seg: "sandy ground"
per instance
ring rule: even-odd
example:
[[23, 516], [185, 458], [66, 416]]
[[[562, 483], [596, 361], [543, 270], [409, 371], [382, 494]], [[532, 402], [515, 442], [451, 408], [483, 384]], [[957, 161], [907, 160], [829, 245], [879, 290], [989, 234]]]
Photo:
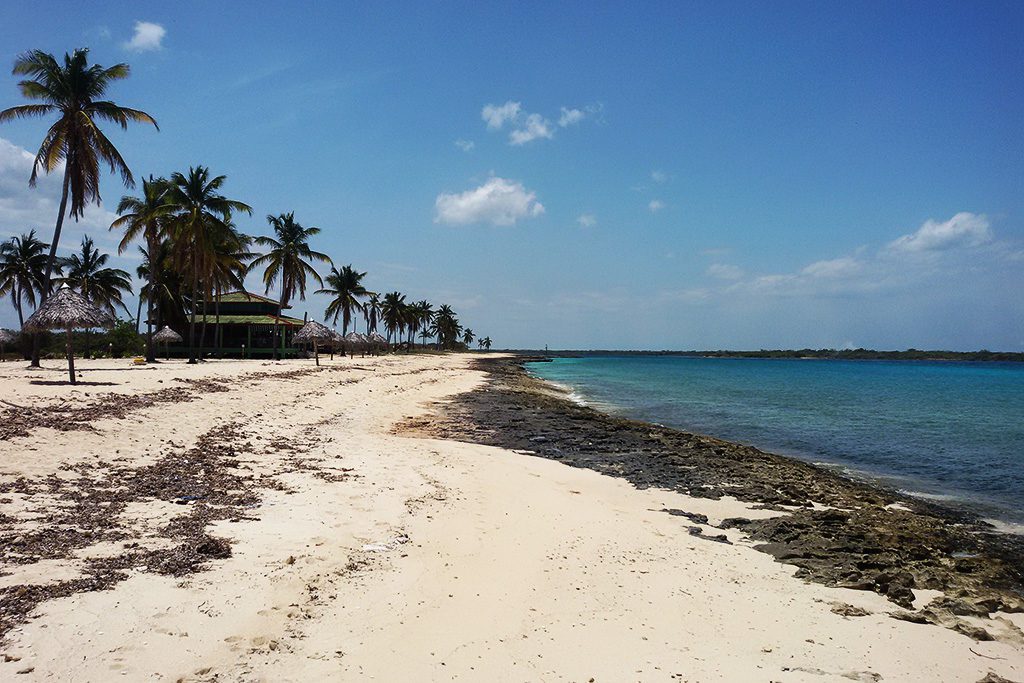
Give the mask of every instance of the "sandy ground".
[[[390, 430], [400, 419], [425, 412], [427, 403], [473, 388], [483, 380], [462, 355], [323, 360], [324, 369], [283, 380], [272, 376], [313, 364], [224, 361], [191, 366], [176, 362], [135, 369], [126, 361], [80, 361], [84, 383], [73, 389], [63, 384], [60, 365], [31, 373], [20, 362], [0, 364], [0, 399], [25, 406], [80, 400], [110, 392], [145, 394], [172, 385], [175, 377], [231, 379], [231, 389], [96, 422], [96, 432], [40, 430], [0, 443], [0, 482], [51, 475], [65, 466], [106, 460], [143, 465], [168, 448], [186, 448], [203, 434], [235, 422], [258, 443], [284, 439], [323, 471], [351, 470], [345, 478], [319, 478], [312, 470], [288, 468], [287, 451], [255, 447], [241, 458], [245, 466], [288, 485], [290, 492], [265, 488], [254, 520], [216, 523], [210, 532], [233, 540], [233, 555], [183, 579], [137, 570], [111, 590], [81, 593], [44, 603], [0, 645], [0, 680], [150, 681], [468, 680], [507, 681], [979, 681], [989, 672], [1024, 682], [1022, 615], [1003, 616], [984, 624], [1002, 640], [980, 643], [947, 629], [891, 619], [895, 606], [871, 593], [806, 584], [792, 577], [793, 569], [751, 549], [739, 531], [728, 531], [732, 546], [688, 535], [689, 520], [661, 512], [664, 507], [706, 514], [712, 525], [724, 517], [768, 515], [731, 500], [709, 501], [656, 490], [638, 491], [622, 480], [487, 446], [395, 436]], [[75, 558], [16, 565], [0, 557], [0, 587], [74, 578]], [[124, 520], [142, 545], [182, 507], [156, 500], [126, 510]], [[0, 511], [25, 523], [46, 514], [39, 501], [0, 495]], [[849, 618], [832, 612], [836, 602], [862, 607], [869, 615]]]

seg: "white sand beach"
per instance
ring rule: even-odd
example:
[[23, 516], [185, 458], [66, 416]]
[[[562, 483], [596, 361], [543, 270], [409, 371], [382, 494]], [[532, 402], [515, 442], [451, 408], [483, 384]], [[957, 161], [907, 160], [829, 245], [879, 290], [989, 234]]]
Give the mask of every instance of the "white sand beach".
[[[185, 385], [176, 378], [220, 380], [227, 390], [196, 393], [189, 401], [159, 403], [91, 422], [92, 430], [59, 431], [45, 426], [0, 442], [0, 485], [55, 476], [70, 487], [79, 475], [150, 465], [168, 451], [187, 451], [202, 437], [228, 428], [239, 435], [236, 470], [257, 479], [260, 502], [235, 520], [216, 520], [207, 532], [231, 541], [231, 557], [210, 560], [203, 571], [176, 577], [133, 566], [108, 590], [78, 592], [42, 603], [9, 632], [0, 649], [0, 681], [311, 681], [330, 680], [425, 681], [937, 681], [1024, 680], [1024, 615], [996, 615], [983, 624], [997, 639], [981, 643], [952, 630], [893, 619], [897, 607], [877, 594], [805, 583], [734, 530], [725, 531], [733, 546], [687, 534], [688, 521], [661, 512], [666, 507], [706, 514], [711, 525], [726, 517], [772, 515], [731, 500], [704, 500], [658, 490], [638, 490], [623, 480], [497, 448], [394, 434], [396, 422], [426, 412], [430, 403], [477, 387], [485, 377], [470, 367], [472, 354], [418, 355], [312, 361], [213, 361], [191, 367], [180, 360], [136, 368], [126, 360], [78, 361], [83, 381], [75, 388], [63, 384], [65, 368], [58, 360], [32, 372], [21, 361], [0, 364], [0, 399], [24, 407], [88, 401], [111, 392], [133, 396]], [[126, 548], [158, 549], [170, 543], [160, 529], [198, 503], [151, 499], [129, 503], [117, 519], [126, 536], [82, 547], [71, 556], [20, 563], [16, 546], [7, 545], [0, 558], [0, 587], [53, 584], [78, 578], [90, 558], [115, 556]], [[0, 513], [13, 518], [13, 533], [31, 535], [66, 500], [0, 491]], [[866, 616], [842, 616], [836, 605], [856, 605]], [[927, 603], [935, 592], [917, 591], [919, 600]]]

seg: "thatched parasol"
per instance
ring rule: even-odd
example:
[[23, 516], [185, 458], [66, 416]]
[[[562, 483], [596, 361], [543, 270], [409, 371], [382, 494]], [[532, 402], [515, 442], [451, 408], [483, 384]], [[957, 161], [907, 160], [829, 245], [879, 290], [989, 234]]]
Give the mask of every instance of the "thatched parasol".
[[72, 345], [72, 330], [76, 328], [88, 328], [106, 326], [111, 322], [109, 316], [91, 303], [82, 295], [74, 291], [65, 284], [55, 293], [48, 297], [24, 324], [23, 329], [30, 331], [49, 329], [64, 329], [66, 333], [66, 349], [71, 385], [76, 383]]
[[10, 331], [5, 329], [0, 329], [0, 361], [5, 361], [5, 353], [4, 346], [9, 343], [13, 342], [17, 339], [16, 335]]
[[319, 342], [328, 342], [333, 340], [335, 333], [325, 326], [315, 321], [308, 321], [292, 338], [292, 344], [301, 343], [312, 342], [317, 366], [319, 366], [318, 349]]
[[354, 331], [345, 335], [344, 340], [345, 344], [348, 348], [350, 357], [354, 356], [354, 351], [358, 349], [365, 355], [366, 341], [361, 335]]
[[168, 326], [165, 325], [160, 331], [153, 335], [152, 340], [156, 343], [164, 343], [165, 347], [165, 355], [169, 361], [169, 343], [178, 343], [182, 341], [182, 336]]

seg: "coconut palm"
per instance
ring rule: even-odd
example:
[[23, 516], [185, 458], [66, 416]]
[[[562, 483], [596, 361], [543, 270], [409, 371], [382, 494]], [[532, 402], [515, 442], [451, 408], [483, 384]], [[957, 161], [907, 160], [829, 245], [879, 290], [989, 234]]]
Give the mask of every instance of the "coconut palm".
[[119, 173], [125, 186], [133, 187], [134, 180], [130, 170], [119, 152], [96, 124], [101, 120], [117, 124], [126, 130], [129, 122], [149, 123], [157, 127], [155, 119], [146, 112], [121, 106], [104, 98], [107, 89], [115, 81], [127, 78], [130, 72], [128, 64], [120, 63], [108, 68], [88, 63], [88, 49], [77, 49], [69, 56], [66, 52], [62, 64], [52, 55], [40, 50], [28, 51], [16, 58], [12, 74], [28, 77], [18, 83], [22, 96], [40, 103], [20, 105], [0, 111], [0, 122], [21, 118], [40, 117], [55, 113], [60, 117], [49, 129], [38, 151], [29, 181], [34, 187], [39, 170], [49, 173], [64, 165], [61, 200], [45, 272], [43, 299], [48, 295], [66, 210], [76, 220], [81, 217], [88, 202], [100, 203], [100, 163], [105, 162], [113, 173]]
[[[111, 230], [123, 230], [123, 236], [118, 249], [119, 253], [123, 253], [132, 241], [141, 235], [145, 241], [147, 253], [157, 253], [161, 239], [166, 231], [167, 219], [173, 207], [167, 200], [169, 184], [165, 178], [155, 178], [151, 175], [148, 180], [143, 181], [142, 197], [122, 196], [116, 212], [121, 215], [110, 226]], [[155, 362], [155, 346], [152, 339], [153, 331], [153, 300], [147, 296], [147, 345], [146, 358], [148, 362]], [[155, 290], [157, 269], [146, 268], [144, 274], [140, 265], [138, 276], [147, 278], [149, 290]], [[140, 298], [140, 314], [137, 321], [141, 318], [142, 295]]]
[[488, 350], [491, 348], [492, 342], [489, 336], [479, 339], [478, 345], [482, 348]]
[[116, 309], [120, 306], [130, 317], [130, 311], [124, 303], [123, 295], [132, 293], [131, 279], [129, 273], [124, 270], [106, 267], [110, 256], [97, 250], [92, 239], [86, 235], [82, 240], [80, 252], [63, 259], [63, 265], [67, 272], [59, 281], [75, 289], [93, 305], [109, 314], [111, 318], [116, 317]]
[[463, 343], [469, 346], [475, 338], [475, 334], [471, 328], [465, 328], [462, 334], [462, 339]]
[[324, 278], [328, 286], [317, 291], [318, 294], [326, 294], [334, 296], [325, 311], [325, 319], [329, 319], [335, 324], [340, 314], [342, 318], [343, 328], [342, 335], [346, 334], [350, 321], [353, 321], [353, 331], [355, 327], [352, 313], [362, 310], [363, 304], [358, 300], [371, 294], [361, 283], [367, 273], [354, 270], [351, 265], [346, 265], [340, 270], [332, 267], [331, 272]]
[[369, 335], [376, 332], [381, 309], [381, 302], [377, 293], [370, 292], [367, 300], [363, 305], [363, 312], [366, 323], [367, 335]]
[[268, 215], [267, 219], [277, 238], [262, 236], [255, 238], [256, 244], [271, 250], [257, 258], [248, 266], [251, 270], [265, 265], [263, 278], [266, 294], [280, 281], [279, 313], [274, 326], [274, 359], [278, 358], [278, 329], [283, 309], [296, 294], [304, 301], [307, 276], [311, 276], [322, 286], [324, 282], [311, 263], [317, 261], [330, 264], [332, 260], [325, 254], [314, 251], [309, 247], [309, 238], [322, 232], [318, 227], [306, 228], [294, 220], [294, 212], [276, 216]]
[[[206, 281], [206, 301], [213, 300], [216, 325], [215, 329], [220, 333], [220, 298], [225, 289], [239, 289], [244, 291], [244, 280], [247, 273], [247, 262], [256, 256], [250, 250], [254, 238], [239, 231], [232, 221], [226, 221], [227, 230], [223, 231], [214, 247], [214, 257]], [[205, 334], [208, 312], [204, 307], [203, 331], [200, 336], [202, 341], [201, 346], [205, 345]], [[218, 333], [215, 345], [219, 351], [221, 338]]]
[[10, 295], [13, 304], [18, 314], [19, 329], [24, 326], [23, 304], [27, 303], [34, 308], [37, 298], [44, 290], [47, 245], [36, 238], [35, 231], [31, 230], [28, 234], [13, 237], [0, 245], [0, 296]]
[[393, 336], [398, 341], [401, 331], [404, 329], [406, 317], [406, 309], [405, 296], [396, 291], [385, 295], [381, 305], [381, 318], [387, 333], [387, 341], [390, 345]]
[[208, 167], [198, 166], [190, 168], [187, 176], [179, 172], [172, 173], [169, 182], [167, 200], [171, 207], [171, 217], [168, 228], [175, 260], [179, 266], [187, 269], [191, 280], [191, 312], [189, 326], [189, 364], [197, 363], [195, 326], [197, 310], [199, 306], [199, 283], [213, 270], [219, 244], [229, 240], [231, 215], [236, 212], [243, 212], [251, 215], [251, 207], [239, 201], [228, 199], [219, 193], [226, 180], [226, 176], [222, 175], [211, 178]]
[[421, 332], [421, 340], [423, 345], [426, 345], [426, 340], [429, 335], [432, 317], [433, 317], [433, 309], [430, 303], [424, 299], [412, 305], [412, 315], [415, 321], [415, 328]]
[[443, 348], [452, 348], [458, 340], [462, 327], [458, 321], [456, 314], [449, 305], [441, 305], [434, 315], [433, 327], [438, 338], [439, 346]]

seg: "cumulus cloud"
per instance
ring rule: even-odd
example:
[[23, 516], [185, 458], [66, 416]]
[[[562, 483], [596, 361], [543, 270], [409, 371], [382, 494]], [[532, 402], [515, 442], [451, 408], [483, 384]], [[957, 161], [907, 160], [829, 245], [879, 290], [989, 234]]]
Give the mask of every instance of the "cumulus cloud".
[[901, 236], [888, 245], [889, 251], [913, 253], [936, 251], [965, 246], [971, 247], [990, 242], [992, 238], [989, 221], [985, 215], [961, 211], [945, 222], [938, 222], [930, 218], [915, 232]]
[[455, 225], [478, 223], [488, 223], [498, 226], [512, 226], [519, 220], [538, 216], [544, 213], [544, 206], [537, 201], [535, 193], [526, 189], [520, 182], [493, 176], [480, 186], [461, 193], [443, 193], [438, 195], [435, 202], [436, 213], [434, 222]]
[[465, 152], [468, 152], [475, 148], [475, 144], [473, 141], [460, 138], [454, 141], [454, 145], [461, 150]]
[[558, 125], [564, 128], [578, 123], [585, 118], [585, 112], [580, 109], [561, 107], [561, 114], [558, 121]]
[[[63, 174], [63, 165], [48, 175], [41, 174], [35, 188], [29, 187], [28, 180], [32, 171], [35, 155], [23, 148], [5, 139], [0, 137], [0, 236], [6, 237], [33, 229], [45, 240], [51, 235], [58, 212]], [[62, 247], [75, 244], [85, 232], [95, 236], [97, 244], [116, 245], [117, 240], [110, 237], [105, 239], [110, 224], [117, 215], [91, 203], [86, 206], [84, 215], [78, 222], [66, 218], [61, 243]]]
[[587, 228], [593, 227], [597, 225], [597, 219], [595, 215], [591, 213], [585, 213], [580, 215], [577, 219], [577, 223], [582, 227]]
[[529, 114], [525, 118], [521, 126], [511, 131], [509, 138], [510, 144], [517, 146], [525, 144], [534, 140], [543, 138], [550, 139], [555, 137], [549, 121], [538, 114]]
[[508, 126], [509, 130], [509, 145], [521, 146], [538, 139], [553, 139], [556, 127], [564, 128], [577, 124], [591, 113], [599, 111], [599, 107], [586, 107], [585, 109], [562, 107], [556, 124], [539, 113], [530, 113], [524, 110], [520, 102], [509, 100], [500, 105], [488, 104], [483, 107], [481, 115], [489, 130], [501, 130]]
[[658, 199], [653, 199], [648, 204], [648, 208], [652, 213], [656, 213], [660, 211], [666, 207], [665, 203]]
[[834, 259], [817, 261], [805, 267], [801, 272], [805, 275], [816, 278], [837, 278], [848, 277], [857, 274], [861, 271], [863, 266], [861, 262], [852, 257], [841, 257]]
[[137, 52], [152, 51], [158, 50], [162, 48], [162, 41], [166, 34], [165, 28], [159, 24], [145, 21], [136, 21], [134, 27], [134, 34], [130, 41], [126, 42], [124, 46], [126, 49]]
[[521, 110], [521, 103], [509, 100], [502, 105], [498, 105], [488, 104], [483, 107], [481, 114], [482, 119], [486, 122], [488, 129], [497, 130], [501, 129], [505, 123], [513, 121], [518, 117]]
[[729, 264], [716, 263], [711, 265], [707, 269], [706, 274], [712, 277], [725, 280], [736, 280], [741, 279], [744, 275], [743, 269], [737, 266]]

